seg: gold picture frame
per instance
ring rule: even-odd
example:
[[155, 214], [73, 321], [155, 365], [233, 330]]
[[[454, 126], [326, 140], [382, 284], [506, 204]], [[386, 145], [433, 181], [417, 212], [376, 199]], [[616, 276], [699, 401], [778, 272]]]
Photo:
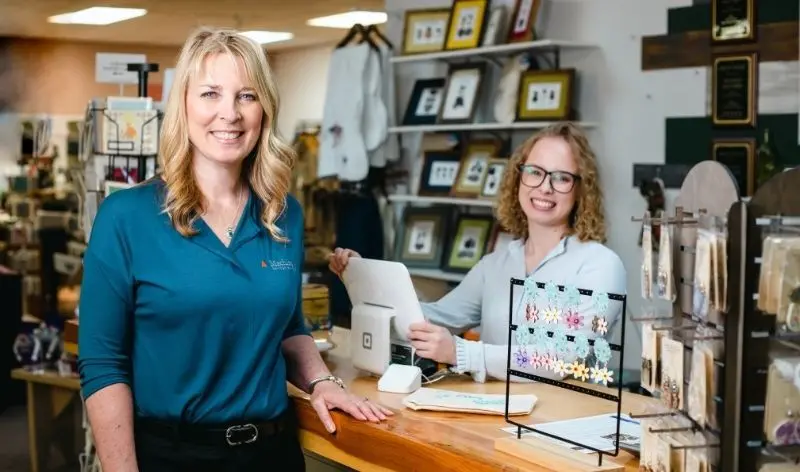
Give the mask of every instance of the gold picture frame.
[[429, 9], [409, 10], [405, 12], [403, 42], [401, 55], [408, 55], [438, 52], [443, 50], [448, 29], [451, 9], [447, 8], [439, 8], [437, 9]]
[[451, 11], [448, 23], [448, 27], [444, 49], [447, 50], [456, 50], [476, 48], [480, 45], [483, 34], [487, 16], [487, 12], [489, 5], [489, 0], [454, 0]]
[[517, 121], [560, 120], [568, 120], [572, 118], [572, 112], [575, 75], [575, 68], [555, 70], [532, 70], [523, 72], [520, 82], [516, 117]]
[[479, 196], [481, 199], [494, 200], [498, 198], [504, 175], [507, 169], [509, 162], [509, 158], [502, 158], [497, 157], [489, 159], [486, 172]]
[[498, 156], [501, 146], [499, 142], [494, 140], [474, 140], [467, 144], [461, 159], [458, 175], [451, 191], [451, 196], [463, 198], [476, 198], [480, 196], [483, 188], [487, 172], [489, 168], [489, 163]]

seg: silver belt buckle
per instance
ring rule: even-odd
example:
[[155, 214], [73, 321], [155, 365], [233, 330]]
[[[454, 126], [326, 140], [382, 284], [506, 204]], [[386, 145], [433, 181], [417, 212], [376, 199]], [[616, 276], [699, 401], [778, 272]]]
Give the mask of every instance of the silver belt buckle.
[[[236, 446], [255, 442], [258, 438], [259, 430], [254, 424], [246, 424], [244, 425], [238, 425], [227, 428], [226, 433], [226, 442], [231, 446]], [[248, 431], [251, 431], [251, 435], [245, 439], [238, 440], [240, 439], [237, 437]]]

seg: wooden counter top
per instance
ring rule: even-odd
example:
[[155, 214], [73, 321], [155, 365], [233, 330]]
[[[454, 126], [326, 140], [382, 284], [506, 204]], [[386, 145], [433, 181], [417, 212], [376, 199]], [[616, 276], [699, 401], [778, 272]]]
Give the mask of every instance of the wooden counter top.
[[[403, 407], [402, 400], [405, 395], [377, 392], [377, 378], [359, 375], [349, 363], [347, 330], [334, 329], [333, 341], [339, 346], [325, 356], [331, 369], [347, 383], [351, 391], [387, 406], [395, 412], [394, 417], [384, 423], [378, 424], [357, 421], [338, 412], [333, 413], [338, 432], [333, 436], [326, 431], [302, 393], [290, 386], [290, 393], [294, 396], [302, 431], [304, 448], [358, 470], [496, 471], [527, 471], [556, 470], [538, 466], [495, 450], [494, 440], [510, 435], [500, 429], [510, 425], [500, 416], [443, 412], [415, 411]], [[616, 404], [548, 384], [512, 384], [511, 394], [534, 393], [539, 399], [531, 415], [515, 417], [515, 421], [525, 424], [539, 423], [616, 412]], [[505, 394], [505, 383], [501, 381], [480, 384], [465, 376], [456, 376], [433, 383], [430, 387], [467, 392]], [[624, 392], [622, 413], [641, 412], [657, 400]], [[638, 471], [638, 459], [622, 451], [617, 458], [605, 457], [625, 466], [628, 471]]]
[[[377, 392], [377, 378], [360, 375], [349, 363], [348, 331], [336, 328], [332, 339], [338, 346], [324, 356], [331, 370], [345, 381], [353, 392], [380, 403], [394, 411], [395, 415], [385, 422], [378, 424], [357, 421], [337, 411], [332, 413], [338, 429], [334, 435], [327, 433], [303, 393], [291, 386], [288, 391], [293, 398], [299, 421], [303, 449], [359, 471], [413, 470], [448, 471], [547, 471], [556, 469], [537, 466], [494, 449], [494, 440], [510, 435], [500, 429], [509, 426], [501, 416], [408, 410], [401, 405], [404, 395]], [[545, 384], [512, 384], [511, 394], [534, 393], [539, 399], [531, 415], [514, 417], [523, 425], [616, 412], [614, 403]], [[429, 387], [476, 393], [505, 393], [505, 383], [501, 381], [480, 384], [465, 376], [458, 376], [437, 381]], [[14, 378], [61, 389], [78, 390], [79, 384], [77, 378], [62, 378], [52, 374], [37, 375], [18, 369], [11, 374]], [[623, 413], [642, 412], [657, 400], [623, 392]], [[627, 471], [638, 471], [638, 460], [622, 450], [618, 458], [604, 457], [624, 466]]]

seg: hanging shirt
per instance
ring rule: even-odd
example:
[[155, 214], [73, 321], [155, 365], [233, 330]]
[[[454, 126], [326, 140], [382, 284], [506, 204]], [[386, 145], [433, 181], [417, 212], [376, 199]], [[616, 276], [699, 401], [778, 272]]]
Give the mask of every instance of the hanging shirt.
[[252, 190], [229, 247], [222, 243], [201, 218], [194, 223], [200, 234], [187, 238], [176, 232], [162, 208], [164, 187], [160, 179], [115, 192], [104, 200], [96, 217], [84, 259], [84, 273], [80, 303], [79, 368], [83, 397], [88, 398], [108, 385], [123, 383], [132, 389], [135, 415], [159, 420], [204, 423], [269, 420], [283, 413], [288, 406], [286, 364], [281, 348], [282, 341], [292, 336], [307, 334], [302, 314], [303, 215], [294, 197], [287, 197], [285, 210], [276, 223], [289, 242], [275, 242], [260, 221], [260, 203]]
[[[456, 336], [456, 371], [471, 374], [476, 381], [484, 382], [488, 376], [499, 379], [506, 379], [508, 352], [510, 278], [524, 279], [529, 275], [537, 282], [546, 283], [552, 281], [556, 284], [622, 295], [626, 294], [626, 270], [620, 258], [612, 250], [597, 242], [582, 242], [573, 236], [563, 239], [530, 274], [525, 273], [525, 261], [523, 240], [514, 240], [505, 247], [483, 257], [467, 274], [461, 283], [437, 302], [421, 304], [427, 321], [458, 333], [480, 326], [481, 341], [469, 341]], [[584, 333], [590, 341], [599, 335], [593, 328], [593, 320], [596, 313], [589, 298], [584, 296], [578, 312], [581, 318], [566, 330], [569, 335]], [[515, 325], [525, 321], [525, 301], [523, 297], [523, 286], [516, 286], [511, 304]], [[608, 312], [601, 315], [607, 325], [607, 334], [614, 328], [622, 313], [622, 303], [611, 301]], [[520, 370], [544, 377], [558, 379], [564, 378], [548, 369], [527, 367]], [[562, 316], [558, 323], [567, 327], [568, 320]], [[546, 328], [551, 331], [556, 324], [549, 324]], [[512, 345], [517, 343], [512, 336]]]

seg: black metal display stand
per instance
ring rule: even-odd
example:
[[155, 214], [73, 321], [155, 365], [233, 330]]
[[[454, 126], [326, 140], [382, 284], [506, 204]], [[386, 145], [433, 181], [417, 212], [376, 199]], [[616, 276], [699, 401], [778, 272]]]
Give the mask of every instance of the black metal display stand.
[[[598, 453], [598, 466], [602, 465], [603, 456], [608, 455], [614, 457], [618, 456], [620, 451], [619, 440], [621, 416], [621, 404], [623, 385], [621, 379], [616, 379], [616, 396], [601, 389], [593, 389], [580, 386], [573, 382], [555, 380], [520, 370], [512, 368], [512, 340], [516, 331], [521, 328], [529, 330], [533, 334], [533, 328], [518, 325], [514, 322], [515, 314], [514, 300], [515, 288], [525, 286], [525, 280], [511, 278], [510, 284], [509, 320], [506, 387], [505, 421], [517, 427], [517, 439], [521, 438], [524, 431], [543, 435], [594, 452]], [[568, 438], [548, 433], [510, 419], [509, 411], [512, 376], [544, 383], [612, 402], [616, 405], [616, 433], [615, 448], [613, 452], [604, 451]], [[613, 302], [621, 303], [621, 335], [620, 344], [607, 343], [612, 351], [619, 352], [619, 364], [616, 370], [621, 377], [624, 360], [625, 326], [625, 316], [627, 305], [627, 295], [608, 293], [608, 299]], [[594, 294], [593, 290], [578, 288], [579, 295], [590, 297]], [[575, 336], [566, 334], [567, 342], [575, 343]], [[545, 289], [545, 283], [536, 281], [536, 288]], [[562, 285], [557, 285], [559, 293], [563, 293], [566, 288]], [[553, 339], [554, 331], [547, 330], [547, 336]], [[596, 341], [589, 339], [589, 345], [594, 347]]]

